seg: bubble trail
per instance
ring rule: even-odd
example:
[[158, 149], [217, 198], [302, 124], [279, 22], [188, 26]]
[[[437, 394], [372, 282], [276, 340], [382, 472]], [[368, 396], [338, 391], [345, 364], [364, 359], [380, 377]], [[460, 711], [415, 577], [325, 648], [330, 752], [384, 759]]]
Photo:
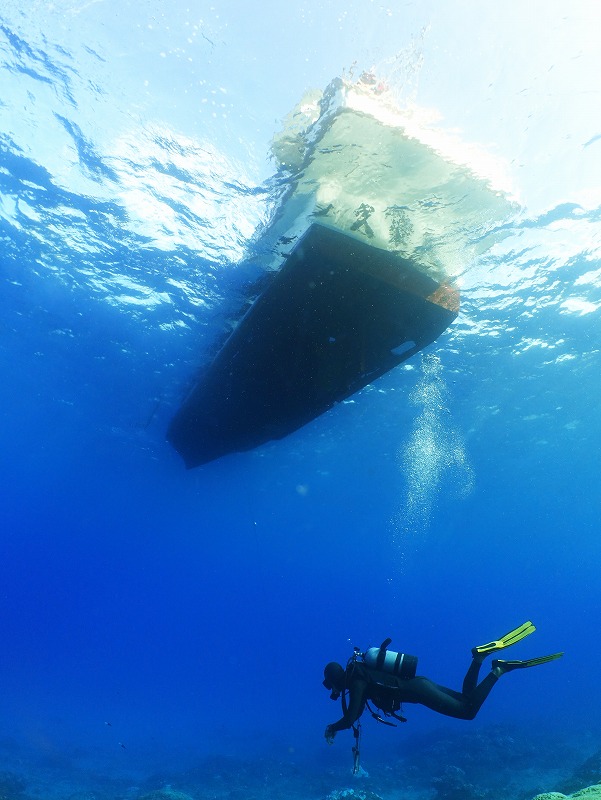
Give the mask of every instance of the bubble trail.
[[443, 368], [440, 358], [433, 354], [422, 355], [422, 377], [410, 397], [410, 403], [422, 408], [415, 421], [408, 442], [399, 449], [398, 460], [406, 481], [406, 492], [404, 502], [392, 521], [393, 542], [400, 558], [399, 564], [401, 568], [410, 542], [425, 534], [429, 527], [433, 508], [437, 500], [444, 480], [451, 483], [459, 495], [464, 497], [470, 494], [474, 485], [474, 473], [467, 457], [461, 436], [453, 426], [447, 405], [448, 391], [443, 376]]

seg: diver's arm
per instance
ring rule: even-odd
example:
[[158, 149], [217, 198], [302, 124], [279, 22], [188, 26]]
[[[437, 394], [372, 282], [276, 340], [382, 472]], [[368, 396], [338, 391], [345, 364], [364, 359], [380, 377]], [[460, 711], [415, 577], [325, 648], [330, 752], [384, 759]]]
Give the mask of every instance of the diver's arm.
[[356, 679], [351, 685], [349, 692], [349, 702], [346, 712], [340, 720], [328, 726], [327, 730], [332, 734], [342, 730], [350, 728], [356, 720], [360, 717], [364, 710], [366, 700], [365, 696], [367, 688], [367, 681], [360, 679]]

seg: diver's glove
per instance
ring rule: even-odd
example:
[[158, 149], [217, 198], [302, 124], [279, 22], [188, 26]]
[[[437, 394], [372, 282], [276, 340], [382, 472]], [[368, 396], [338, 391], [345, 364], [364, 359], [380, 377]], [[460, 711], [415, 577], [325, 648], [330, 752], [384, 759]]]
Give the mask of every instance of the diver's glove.
[[329, 745], [333, 744], [336, 733], [333, 729], [332, 725], [328, 725], [325, 730], [325, 731], [324, 735], [326, 740]]

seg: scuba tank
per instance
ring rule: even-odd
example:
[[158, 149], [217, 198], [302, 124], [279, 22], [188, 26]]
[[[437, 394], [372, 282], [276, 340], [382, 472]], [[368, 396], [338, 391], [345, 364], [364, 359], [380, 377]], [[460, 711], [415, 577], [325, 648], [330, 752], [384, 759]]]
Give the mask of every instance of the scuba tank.
[[370, 647], [363, 655], [364, 663], [369, 667], [398, 677], [405, 680], [411, 679], [415, 677], [418, 659], [416, 656], [386, 650], [392, 640], [388, 638], [378, 647]]

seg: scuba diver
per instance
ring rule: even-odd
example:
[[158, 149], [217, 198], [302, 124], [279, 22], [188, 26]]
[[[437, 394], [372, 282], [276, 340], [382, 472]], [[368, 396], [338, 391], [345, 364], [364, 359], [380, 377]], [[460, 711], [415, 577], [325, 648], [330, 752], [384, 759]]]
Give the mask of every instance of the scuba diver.
[[[464, 679], [461, 693], [441, 686], [422, 676], [416, 676], [417, 657], [386, 650], [392, 639], [388, 639], [378, 648], [371, 648], [362, 654], [357, 647], [345, 669], [334, 661], [325, 666], [323, 684], [331, 693], [331, 699], [342, 699], [343, 716], [338, 721], [327, 726], [325, 732], [326, 741], [331, 745], [337, 732], [352, 727], [358, 741], [358, 732], [355, 725], [367, 707], [375, 719], [388, 725], [396, 725], [380, 716], [392, 717], [399, 721], [407, 721], [400, 713], [402, 703], [420, 704], [446, 716], [468, 720], [473, 720], [500, 676], [517, 669], [532, 667], [561, 658], [563, 652], [522, 661], [492, 660], [492, 671], [478, 684], [479, 669], [486, 657], [520, 641], [535, 631], [535, 626], [529, 620], [497, 640], [472, 648], [472, 661]], [[381, 713], [371, 710], [371, 702]]]

